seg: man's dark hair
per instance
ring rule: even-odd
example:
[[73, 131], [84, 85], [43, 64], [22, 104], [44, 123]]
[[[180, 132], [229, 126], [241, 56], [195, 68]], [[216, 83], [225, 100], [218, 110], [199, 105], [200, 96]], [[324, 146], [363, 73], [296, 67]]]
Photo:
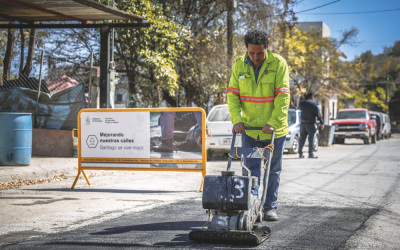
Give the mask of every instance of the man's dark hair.
[[264, 45], [265, 50], [266, 49], [269, 43], [268, 37], [267, 33], [261, 30], [256, 29], [254, 30], [250, 30], [245, 34], [244, 39], [246, 47], [247, 48], [248, 48], [248, 44], [260, 45], [260, 44]]
[[314, 97], [314, 94], [310, 92], [306, 94], [305, 93], [305, 97], [306, 101], [308, 99], [312, 99], [310, 98]]

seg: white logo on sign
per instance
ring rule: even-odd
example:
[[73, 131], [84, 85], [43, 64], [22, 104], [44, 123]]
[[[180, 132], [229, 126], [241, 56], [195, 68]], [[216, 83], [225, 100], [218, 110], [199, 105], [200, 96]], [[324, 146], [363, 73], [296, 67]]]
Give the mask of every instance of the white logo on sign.
[[89, 116], [87, 116], [86, 121], [87, 122], [84, 124], [89, 125], [91, 124]]

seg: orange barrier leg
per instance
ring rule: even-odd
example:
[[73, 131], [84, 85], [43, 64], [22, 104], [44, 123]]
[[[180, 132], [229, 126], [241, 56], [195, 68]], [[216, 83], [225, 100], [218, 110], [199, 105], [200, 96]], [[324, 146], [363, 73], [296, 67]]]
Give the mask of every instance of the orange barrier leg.
[[88, 185], [90, 186], [91, 184], [86, 174], [82, 168], [83, 177], [84, 176], [86, 180]]
[[79, 178], [81, 171], [82, 170], [78, 170], [78, 173], [71, 188], [71, 189], [75, 189], [74, 188]]
[[202, 174], [202, 178], [203, 176], [201, 186], [199, 192], [203, 192], [204, 183], [204, 179], [205, 175], [203, 171]]

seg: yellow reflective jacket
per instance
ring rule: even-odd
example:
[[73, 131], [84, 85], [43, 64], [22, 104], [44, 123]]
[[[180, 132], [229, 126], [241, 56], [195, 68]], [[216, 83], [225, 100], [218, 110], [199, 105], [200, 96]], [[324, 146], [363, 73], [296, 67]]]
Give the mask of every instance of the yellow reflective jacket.
[[[261, 68], [257, 82], [255, 76], [252, 66], [245, 62], [248, 55], [247, 52], [234, 63], [227, 93], [229, 110], [232, 124], [243, 122], [246, 127], [262, 127], [267, 124], [275, 128], [275, 138], [279, 138], [285, 136], [288, 132], [288, 126], [287, 115], [290, 102], [289, 75], [287, 64], [284, 58], [267, 50], [267, 56]], [[265, 140], [271, 138], [271, 134], [265, 134], [261, 131], [251, 130], [247, 130], [246, 134], [255, 139]]]

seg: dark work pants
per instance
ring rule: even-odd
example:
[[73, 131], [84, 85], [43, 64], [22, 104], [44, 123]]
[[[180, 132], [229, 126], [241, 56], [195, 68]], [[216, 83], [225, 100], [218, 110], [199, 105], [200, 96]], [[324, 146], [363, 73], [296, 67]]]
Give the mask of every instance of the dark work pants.
[[[280, 180], [280, 174], [282, 170], [282, 158], [283, 152], [285, 148], [286, 137], [284, 136], [279, 138], [275, 138], [274, 143], [274, 150], [273, 155], [271, 161], [270, 171], [266, 197], [265, 204], [263, 204], [264, 211], [272, 211], [276, 212], [277, 206], [278, 191]], [[264, 172], [264, 170], [261, 166], [261, 159], [245, 158], [244, 163], [251, 172], [251, 176], [256, 176], [258, 179], [258, 187], [252, 190], [252, 194], [258, 196], [258, 191], [260, 186], [261, 168]], [[253, 147], [263, 148], [270, 144], [270, 140], [257, 140], [249, 136], [245, 132], [242, 135], [242, 147], [246, 147], [255, 148]]]
[[308, 148], [309, 146], [309, 154], [313, 154], [314, 148], [314, 138], [316, 130], [313, 122], [301, 122], [300, 127], [300, 131], [299, 150], [299, 154], [302, 154], [303, 150], [303, 147], [304, 145], [308, 134], [308, 139], [309, 143]]

